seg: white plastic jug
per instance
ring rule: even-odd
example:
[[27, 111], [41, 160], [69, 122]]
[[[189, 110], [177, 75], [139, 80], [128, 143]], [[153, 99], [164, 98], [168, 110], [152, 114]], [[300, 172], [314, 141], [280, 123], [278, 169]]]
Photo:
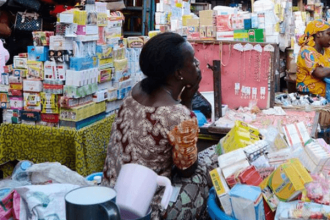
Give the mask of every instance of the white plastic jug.
[[121, 169], [117, 180], [114, 188], [117, 192], [116, 204], [118, 205], [120, 209], [133, 213], [140, 217], [147, 215], [150, 204], [158, 186], [165, 186], [165, 191], [161, 203], [162, 208], [166, 209], [172, 194], [173, 189], [170, 181], [167, 177], [159, 176], [152, 170], [144, 166], [136, 164], [124, 164]]

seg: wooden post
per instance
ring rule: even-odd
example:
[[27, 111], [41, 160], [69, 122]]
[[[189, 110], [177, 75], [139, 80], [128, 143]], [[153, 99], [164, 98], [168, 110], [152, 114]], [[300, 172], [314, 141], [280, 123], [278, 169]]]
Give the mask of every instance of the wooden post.
[[297, 5], [299, 9], [299, 11], [305, 11], [304, 8], [303, 0], [298, 0]]
[[253, 14], [254, 11], [254, 0], [251, 0], [251, 8]]
[[215, 120], [218, 120], [221, 116], [222, 118], [222, 100], [221, 95], [222, 97], [221, 88], [221, 61], [219, 60], [213, 60], [213, 68], [212, 66], [213, 74], [214, 92], [214, 96]]

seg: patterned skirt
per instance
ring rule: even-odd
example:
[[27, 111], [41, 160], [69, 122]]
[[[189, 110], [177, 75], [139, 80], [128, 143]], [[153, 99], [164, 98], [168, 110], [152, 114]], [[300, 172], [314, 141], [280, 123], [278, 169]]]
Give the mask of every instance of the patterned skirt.
[[218, 167], [217, 160], [218, 155], [215, 152], [215, 148], [216, 147], [212, 146], [198, 153], [198, 166], [195, 172], [191, 177], [187, 178], [183, 178], [175, 174], [172, 177], [172, 185], [175, 187], [179, 187], [180, 189], [176, 202], [170, 202], [167, 209], [162, 211], [160, 206], [161, 196], [164, 192], [163, 188], [157, 190], [152, 202], [151, 206], [153, 211], [151, 217], [152, 220], [168, 219], [183, 220], [191, 220], [196, 219], [201, 220], [208, 219], [206, 209], [208, 194], [210, 187], [212, 187], [212, 183], [208, 172], [217, 167]]

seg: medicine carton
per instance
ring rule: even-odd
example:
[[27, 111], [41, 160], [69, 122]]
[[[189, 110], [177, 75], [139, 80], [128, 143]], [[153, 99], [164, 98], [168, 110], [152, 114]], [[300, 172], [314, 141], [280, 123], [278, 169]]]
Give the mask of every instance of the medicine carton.
[[239, 220], [265, 220], [264, 208], [263, 203], [262, 195], [260, 187], [252, 186], [241, 184], [237, 184], [229, 191], [230, 199], [234, 215], [235, 218]]

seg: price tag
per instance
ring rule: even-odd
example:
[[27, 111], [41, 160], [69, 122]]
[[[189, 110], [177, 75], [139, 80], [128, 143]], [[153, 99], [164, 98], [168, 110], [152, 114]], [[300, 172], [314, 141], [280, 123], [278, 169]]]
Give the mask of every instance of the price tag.
[[253, 87], [252, 90], [252, 95], [257, 95], [257, 88]]
[[260, 93], [263, 95], [267, 94], [266, 93], [266, 91], [265, 87], [261, 87], [260, 89]]

